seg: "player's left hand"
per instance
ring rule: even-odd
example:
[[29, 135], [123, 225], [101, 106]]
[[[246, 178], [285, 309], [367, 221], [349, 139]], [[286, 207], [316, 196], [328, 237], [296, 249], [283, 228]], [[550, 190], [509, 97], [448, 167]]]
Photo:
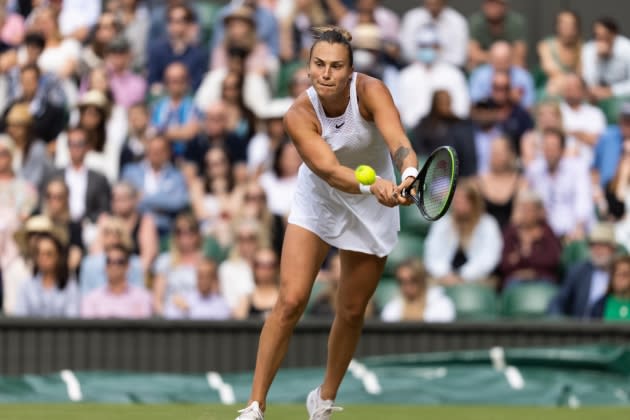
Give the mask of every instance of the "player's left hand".
[[395, 197], [397, 200], [399, 205], [407, 206], [414, 203], [411, 197], [403, 195], [403, 191], [408, 188], [409, 188], [415, 179], [415, 177], [408, 177], [400, 183], [394, 190]]

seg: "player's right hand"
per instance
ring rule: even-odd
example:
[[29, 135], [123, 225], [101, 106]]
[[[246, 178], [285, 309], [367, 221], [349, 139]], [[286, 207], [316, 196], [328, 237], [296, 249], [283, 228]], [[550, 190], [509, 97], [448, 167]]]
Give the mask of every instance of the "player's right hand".
[[380, 203], [388, 207], [394, 207], [398, 205], [400, 199], [396, 184], [392, 183], [391, 181], [380, 178], [377, 178], [374, 184], [371, 185], [370, 190]]

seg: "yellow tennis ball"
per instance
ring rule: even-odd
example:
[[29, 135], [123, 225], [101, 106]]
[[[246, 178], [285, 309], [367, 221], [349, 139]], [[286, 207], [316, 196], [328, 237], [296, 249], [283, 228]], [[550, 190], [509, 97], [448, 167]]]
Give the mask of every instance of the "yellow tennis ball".
[[374, 183], [376, 179], [376, 174], [373, 168], [367, 165], [361, 165], [356, 168], [355, 172], [355, 176], [358, 182], [364, 185], [370, 185]]

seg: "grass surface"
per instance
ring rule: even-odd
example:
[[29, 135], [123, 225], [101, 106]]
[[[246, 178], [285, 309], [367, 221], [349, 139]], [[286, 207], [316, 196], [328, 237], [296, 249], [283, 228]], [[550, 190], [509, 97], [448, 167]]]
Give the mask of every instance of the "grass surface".
[[[618, 420], [630, 418], [630, 408], [582, 408], [575, 410], [560, 408], [496, 407], [447, 407], [367, 405], [346, 406], [343, 412], [334, 414], [334, 420], [418, 420], [422, 419], [451, 420], [569, 420]], [[51, 405], [45, 404], [7, 405], [1, 404], [0, 409], [0, 417], [5, 420], [165, 420], [235, 420], [237, 407], [210, 405], [111, 405], [89, 404], [63, 404]], [[269, 407], [265, 420], [307, 420], [307, 415], [303, 405], [282, 405]]]

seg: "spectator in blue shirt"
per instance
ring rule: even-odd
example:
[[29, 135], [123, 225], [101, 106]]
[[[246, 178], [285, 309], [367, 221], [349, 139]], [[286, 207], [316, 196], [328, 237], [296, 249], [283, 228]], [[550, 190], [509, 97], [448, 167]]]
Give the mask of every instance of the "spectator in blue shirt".
[[593, 164], [593, 169], [599, 176], [599, 180], [602, 187], [612, 180], [620, 158], [623, 143], [626, 139], [630, 140], [630, 102], [625, 102], [620, 108], [619, 125], [612, 125], [608, 127], [599, 140], [595, 148], [595, 154]]
[[199, 129], [199, 117], [195, 106], [193, 97], [189, 94], [190, 90], [190, 85], [187, 68], [183, 63], [176, 62], [169, 65], [165, 72], [164, 83], [166, 87], [166, 96], [156, 102], [153, 108], [151, 118], [151, 127], [159, 134], [163, 136], [170, 142], [174, 158], [178, 159], [185, 155], [188, 143], [197, 136]]
[[167, 15], [167, 37], [149, 43], [148, 68], [148, 82], [152, 94], [159, 95], [162, 89], [161, 82], [168, 65], [177, 61], [183, 63], [188, 70], [192, 87], [195, 91], [199, 86], [205, 73], [208, 69], [209, 57], [207, 49], [197, 44], [197, 40], [190, 37], [191, 27], [194, 23], [194, 15], [191, 9], [184, 5], [176, 5], [168, 8]]
[[492, 89], [492, 80], [495, 72], [507, 72], [510, 76], [510, 80], [512, 88], [510, 95], [513, 101], [528, 109], [534, 105], [535, 99], [535, 88], [532, 76], [523, 68], [512, 65], [513, 59], [513, 53], [511, 45], [505, 41], [498, 41], [492, 45], [490, 52], [490, 63], [481, 66], [471, 73], [469, 85], [471, 100], [474, 103], [490, 96]]

